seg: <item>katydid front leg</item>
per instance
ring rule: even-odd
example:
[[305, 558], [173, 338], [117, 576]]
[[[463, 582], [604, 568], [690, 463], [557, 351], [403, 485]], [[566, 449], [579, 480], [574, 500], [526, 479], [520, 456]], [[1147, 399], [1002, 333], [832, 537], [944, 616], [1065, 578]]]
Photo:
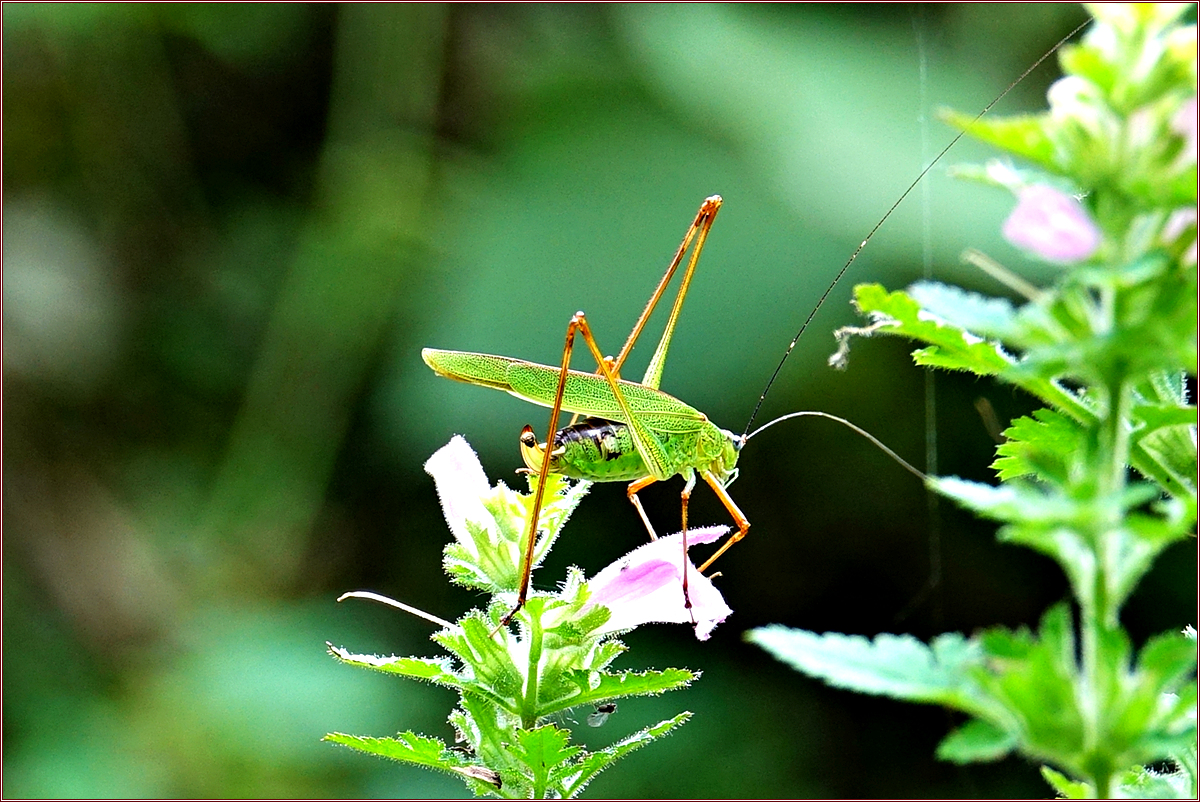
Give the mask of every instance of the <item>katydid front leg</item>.
[[[542, 452], [541, 464], [522, 555], [522, 565], [517, 604], [503, 617], [497, 628], [506, 626], [527, 601], [540, 514], [544, 501], [545, 488], [549, 472], [548, 463], [561, 411], [576, 333], [581, 335], [612, 392], [619, 408], [632, 432], [635, 444], [654, 480], [661, 481], [670, 475], [662, 445], [635, 417], [613, 371], [613, 360], [606, 359], [595, 340], [583, 312], [579, 311], [572, 318], [568, 325], [563, 352], [563, 356], [551, 410], [546, 450]], [[685, 595], [686, 599], [686, 574], [685, 570]]]

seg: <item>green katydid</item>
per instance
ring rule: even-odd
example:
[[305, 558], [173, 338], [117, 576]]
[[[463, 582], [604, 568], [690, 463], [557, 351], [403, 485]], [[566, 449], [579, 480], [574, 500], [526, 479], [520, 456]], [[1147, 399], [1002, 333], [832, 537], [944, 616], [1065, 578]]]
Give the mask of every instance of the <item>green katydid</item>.
[[[733, 517], [738, 528], [699, 570], [703, 571], [722, 553], [746, 534], [750, 524], [724, 488], [735, 478], [737, 454], [746, 438], [716, 427], [702, 413], [658, 389], [670, 341], [709, 229], [723, 201], [718, 195], [704, 200], [667, 270], [616, 358], [604, 357], [581, 311], [569, 321], [561, 368], [556, 368], [507, 357], [424, 348], [423, 360], [441, 376], [506, 391], [518, 397], [551, 408], [548, 438], [540, 446], [528, 425], [521, 434], [521, 450], [528, 469], [539, 475], [523, 553], [521, 584], [516, 605], [505, 621], [526, 603], [537, 527], [547, 477], [550, 472], [593, 481], [630, 481], [627, 494], [653, 539], [657, 536], [636, 494], [649, 485], [680, 474], [686, 481], [681, 497], [683, 528], [686, 539], [688, 501], [698, 473], [715, 492]], [[691, 254], [663, 334], [640, 384], [619, 379], [619, 371], [690, 246]], [[576, 333], [581, 335], [599, 366], [597, 374], [569, 370]], [[585, 421], [561, 430], [557, 429], [560, 410], [590, 416]], [[687, 601], [686, 570], [683, 591]], [[542, 470], [548, 454], [548, 470]]]
[[[736, 435], [711, 423], [703, 413], [658, 389], [669, 345], [705, 240], [723, 200], [715, 195], [705, 199], [666, 271], [616, 358], [603, 356], [582, 311], [575, 314], [568, 325], [561, 366], [556, 368], [513, 358], [477, 353], [422, 349], [423, 360], [441, 376], [497, 389], [551, 409], [547, 439], [540, 445], [529, 425], [520, 434], [522, 456], [529, 470], [539, 475], [522, 554], [521, 582], [516, 605], [500, 622], [504, 626], [527, 601], [538, 522], [549, 472], [592, 481], [629, 481], [627, 492], [652, 539], [657, 537], [637, 494], [651, 484], [679, 475], [686, 480], [680, 501], [686, 563], [687, 504], [699, 474], [714, 491], [738, 527], [698, 569], [702, 572], [748, 532], [750, 523], [726, 490], [736, 476], [738, 454], [749, 438], [778, 422], [800, 416], [822, 416], [846, 425], [872, 442], [921, 479], [925, 476], [861, 428], [823, 412], [797, 412], [777, 418], [750, 434], [751, 424], [788, 356], [826, 299], [874, 235], [923, 178], [964, 134], [959, 132], [918, 175], [860, 243], [831, 282], [790, 343], [758, 401], [743, 434]], [[662, 336], [640, 383], [620, 379], [621, 367], [690, 247], [691, 254]], [[575, 334], [580, 333], [598, 366], [594, 374], [569, 369]], [[1081, 24], [1040, 58], [977, 115], [978, 120], [1028, 74], [1085, 26]], [[588, 418], [559, 431], [558, 420], [562, 410]], [[685, 605], [689, 607], [685, 565], [683, 585]]]
[[[697, 570], [706, 571], [727, 549], [745, 536], [751, 524], [725, 489], [737, 475], [736, 463], [739, 451], [752, 434], [737, 435], [712, 424], [703, 413], [658, 389], [670, 342], [705, 240], [723, 200], [715, 195], [705, 199], [667, 269], [617, 357], [603, 357], [582, 311], [575, 314], [569, 323], [560, 368], [513, 358], [478, 353], [423, 349], [422, 358], [438, 375], [503, 391], [551, 409], [547, 440], [540, 444], [529, 425], [520, 433], [521, 453], [529, 471], [539, 475], [523, 551], [522, 570], [517, 603], [502, 623], [506, 623], [527, 600], [538, 521], [548, 473], [592, 481], [628, 481], [627, 495], [653, 540], [658, 536], [637, 495], [649, 485], [679, 475], [686, 481], [680, 498], [685, 561], [689, 500], [698, 476], [710, 486], [730, 514], [737, 528]], [[639, 384], [619, 378], [619, 371], [690, 247], [691, 254], [662, 337]], [[580, 334], [599, 367], [595, 374], [569, 370], [575, 335]], [[772, 421], [758, 431], [790, 416], [813, 415], [830, 418], [861, 433], [916, 474], [921, 475], [869, 434], [843, 419], [820, 412], [801, 412]], [[558, 430], [559, 415], [562, 410], [588, 418]], [[686, 567], [682, 574], [685, 606], [689, 606]], [[541, 470], [549, 449], [549, 471]]]

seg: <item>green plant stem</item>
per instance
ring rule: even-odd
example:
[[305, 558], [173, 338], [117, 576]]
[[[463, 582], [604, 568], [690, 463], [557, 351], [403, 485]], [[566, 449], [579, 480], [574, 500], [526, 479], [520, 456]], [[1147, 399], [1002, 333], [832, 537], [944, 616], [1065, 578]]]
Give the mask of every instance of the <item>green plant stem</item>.
[[[543, 633], [539, 616], [530, 614], [527, 618], [530, 627], [527, 678], [522, 713], [522, 728], [531, 729], [536, 726], [538, 703], [538, 687], [541, 657], [543, 642]], [[537, 798], [541, 798], [542, 794], [538, 793]]]
[[[1098, 513], [1093, 531], [1096, 565], [1090, 599], [1081, 595], [1082, 677], [1088, 736], [1087, 752], [1102, 753], [1106, 713], [1103, 709], [1105, 661], [1101, 653], [1104, 636], [1118, 626], [1117, 611], [1109, 599], [1106, 571], [1111, 534], [1122, 526], [1123, 514], [1122, 499], [1126, 489], [1130, 440], [1129, 411], [1132, 396], [1129, 381], [1124, 375], [1111, 378], [1108, 386], [1104, 417], [1099, 421], [1096, 459], [1097, 475], [1094, 503]], [[1100, 798], [1109, 798], [1115, 769], [1107, 760], [1097, 759], [1090, 768], [1093, 786]], [[1107, 319], [1112, 313], [1111, 302], [1101, 310]]]

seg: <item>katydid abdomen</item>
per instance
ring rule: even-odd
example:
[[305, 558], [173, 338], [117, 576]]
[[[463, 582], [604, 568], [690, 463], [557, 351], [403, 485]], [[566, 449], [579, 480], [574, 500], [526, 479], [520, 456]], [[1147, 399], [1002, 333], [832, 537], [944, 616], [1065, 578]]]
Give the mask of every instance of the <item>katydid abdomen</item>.
[[[638, 450], [631, 427], [622, 422], [590, 417], [555, 432], [548, 462], [548, 471], [571, 478], [597, 482], [638, 481], [654, 476]], [[662, 467], [667, 471], [665, 478], [678, 474], [689, 480], [694, 472], [708, 470], [726, 484], [733, 476], [739, 443], [736, 436], [705, 421], [706, 425], [692, 432], [655, 437], [662, 449], [670, 458]], [[522, 457], [530, 471], [540, 473], [545, 444], [538, 444], [531, 428], [526, 427], [521, 436]]]
[[[589, 417], [575, 424], [559, 430], [555, 433], [547, 466], [549, 471], [569, 478], [600, 482], [630, 482], [649, 476], [645, 461], [637, 451], [632, 432], [626, 424], [599, 418]], [[532, 429], [528, 427], [521, 434], [521, 453], [527, 467], [535, 473], [540, 473], [542, 457], [546, 450], [545, 445], [539, 445]]]

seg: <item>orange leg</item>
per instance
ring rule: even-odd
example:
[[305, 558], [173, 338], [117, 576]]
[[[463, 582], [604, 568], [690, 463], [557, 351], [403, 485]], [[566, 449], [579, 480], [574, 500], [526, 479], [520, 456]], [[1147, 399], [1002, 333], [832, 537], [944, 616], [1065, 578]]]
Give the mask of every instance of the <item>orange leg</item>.
[[[709, 231], [722, 204], [722, 197], [713, 195], [705, 199], [672, 259], [666, 271], [651, 296], [618, 354], [615, 358], [607, 356], [604, 359], [614, 377], [619, 378], [621, 369], [679, 266], [692, 243], [700, 235], [678, 290], [663, 337], [668, 342], [677, 320], [701, 251]], [[572, 425], [579, 419], [577, 414], [571, 420]], [[655, 381], [652, 385], [656, 390], [658, 385]], [[664, 347], [661, 342], [659, 348], [661, 351]], [[604, 371], [597, 370], [598, 375]]]
[[730, 535], [724, 544], [706, 561], [698, 568], [702, 572], [706, 570], [727, 550], [735, 543], [744, 538], [750, 528], [750, 523], [724, 488], [712, 473], [708, 471], [702, 471], [701, 475], [714, 491], [733, 519], [738, 529]]
[[658, 540], [657, 535], [637, 495], [639, 492], [657, 481], [653, 476], [647, 476], [630, 484], [627, 489], [627, 496], [629, 500], [634, 506], [646, 528], [651, 540]]
[[[685, 484], [681, 496], [682, 542], [683, 571], [681, 575], [685, 606], [689, 611], [690, 616], [692, 606], [688, 589], [688, 551], [687, 547], [688, 503], [695, 483], [693, 478]], [[652, 477], [645, 477], [630, 484], [627, 489], [627, 496], [636, 509], [653, 541], [658, 539], [653, 527], [637, 495], [640, 491], [659, 480]], [[693, 618], [692, 623], [696, 624]]]
[[692, 606], [688, 589], [688, 570], [689, 566], [687, 534], [688, 522], [688, 504], [695, 485], [695, 476], [693, 474], [688, 476], [681, 494], [681, 526], [682, 556], [683, 560], [682, 573], [683, 580], [682, 585], [685, 607], [688, 611], [689, 618], [694, 627], [696, 622], [692, 611]]
[[701, 249], [722, 203], [720, 196], [712, 196], [705, 199], [674, 256], [667, 270], [638, 319], [627, 340], [613, 363], [613, 372], [618, 373], [679, 265], [698, 232], [701, 236], [683, 279], [672, 310], [671, 320], [677, 319], [683, 300], [686, 295]]
[[[613, 361], [604, 357], [592, 334], [584, 314], [581, 310], [573, 316], [568, 324], [561, 365], [549, 422], [549, 430], [546, 440], [547, 450], [551, 449], [557, 430], [576, 333], [580, 334], [595, 359], [600, 371], [608, 382], [627, 419], [632, 417], [612, 369]], [[536, 487], [522, 554], [522, 568], [517, 603], [502, 619], [497, 629], [508, 624], [512, 618], [525, 604], [528, 598], [533, 558], [538, 532], [538, 523], [543, 505], [548, 472], [546, 463], [547, 455], [543, 452], [541, 469]], [[643, 515], [643, 519], [649, 528], [648, 519]]]

